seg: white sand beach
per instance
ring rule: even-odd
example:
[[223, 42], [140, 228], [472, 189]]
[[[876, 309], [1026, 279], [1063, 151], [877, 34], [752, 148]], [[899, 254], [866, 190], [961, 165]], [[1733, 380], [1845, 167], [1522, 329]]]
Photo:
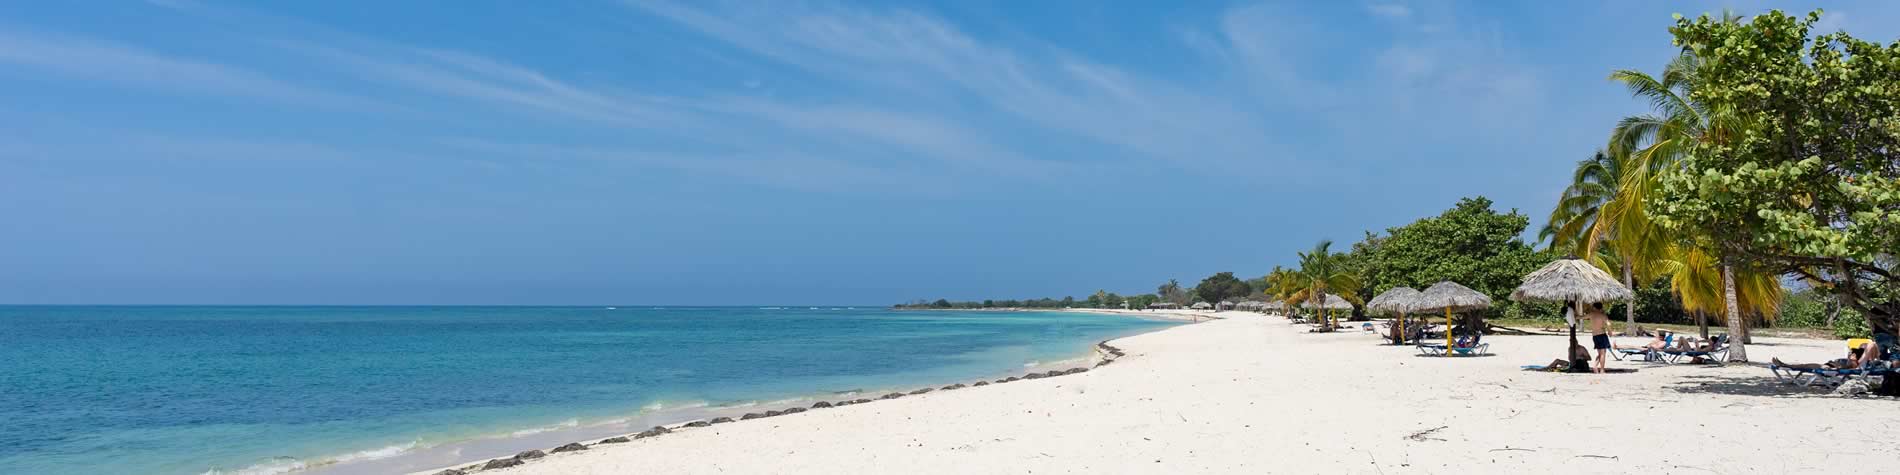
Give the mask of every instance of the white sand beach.
[[[1086, 373], [949, 391], [700, 428], [544, 457], [513, 468], [481, 471], [498, 474], [741, 473], [1379, 473], [1796, 473], [1843, 472], [1879, 467], [1900, 453], [1891, 438], [1900, 431], [1900, 402], [1887, 398], [1851, 398], [1776, 383], [1767, 369], [1753, 365], [1698, 366], [1612, 361], [1636, 373], [1595, 375], [1524, 372], [1519, 366], [1546, 363], [1562, 354], [1564, 338], [1548, 336], [1486, 336], [1496, 357], [1423, 358], [1411, 347], [1380, 346], [1378, 336], [1356, 331], [1314, 335], [1280, 318], [1225, 311], [1220, 319], [1113, 341], [1128, 357]], [[1842, 354], [1839, 341], [1762, 338], [1748, 349], [1752, 358], [1818, 362]]]

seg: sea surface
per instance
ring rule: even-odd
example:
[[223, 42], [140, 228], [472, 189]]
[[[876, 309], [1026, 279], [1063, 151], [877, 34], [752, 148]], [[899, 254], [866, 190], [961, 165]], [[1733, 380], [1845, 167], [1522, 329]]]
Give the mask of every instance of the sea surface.
[[0, 306], [0, 474], [381, 473], [415, 470], [639, 430], [653, 425], [833, 398], [1022, 373], [1026, 366], [1059, 364], [1088, 356], [1093, 342], [1168, 327], [1170, 322], [1097, 314], [1042, 312], [895, 311], [879, 308], [813, 307], [372, 307]]

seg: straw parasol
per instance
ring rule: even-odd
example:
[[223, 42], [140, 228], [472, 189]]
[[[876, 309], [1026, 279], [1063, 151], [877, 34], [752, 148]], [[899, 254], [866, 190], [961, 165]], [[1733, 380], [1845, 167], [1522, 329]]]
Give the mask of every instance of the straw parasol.
[[1352, 303], [1339, 295], [1333, 294], [1326, 294], [1325, 300], [1321, 307], [1325, 309], [1338, 310], [1350, 310], [1354, 307]]
[[1366, 303], [1366, 308], [1371, 311], [1377, 311], [1398, 314], [1402, 314], [1406, 312], [1416, 299], [1420, 292], [1409, 287], [1396, 287], [1378, 295]]
[[1278, 301], [1269, 301], [1262, 304], [1263, 311], [1276, 311], [1283, 312], [1289, 308], [1284, 302]]
[[1454, 310], [1458, 311], [1488, 308], [1493, 304], [1488, 296], [1451, 281], [1444, 281], [1433, 285], [1421, 293], [1408, 310], [1413, 311], [1444, 311], [1446, 319], [1446, 356], [1452, 355], [1452, 314]]
[[[1569, 303], [1574, 305], [1621, 300], [1631, 300], [1635, 294], [1615, 278], [1597, 267], [1581, 259], [1567, 258], [1558, 260], [1526, 275], [1523, 283], [1511, 293], [1510, 298], [1516, 302], [1537, 300]], [[1576, 326], [1573, 320], [1570, 326], [1570, 345], [1578, 346], [1576, 338]]]
[[1582, 259], [1560, 259], [1525, 276], [1523, 283], [1511, 293], [1510, 298], [1515, 301], [1539, 300], [1544, 301], [1589, 303], [1631, 299], [1634, 295], [1631, 290], [1609, 274]]
[[1376, 311], [1394, 314], [1398, 322], [1398, 331], [1395, 344], [1402, 344], [1407, 334], [1405, 322], [1406, 314], [1413, 305], [1421, 293], [1415, 289], [1401, 286], [1389, 290], [1375, 297], [1366, 303], [1366, 308], [1370, 311]]
[[1354, 307], [1351, 302], [1340, 296], [1329, 293], [1320, 298], [1317, 304], [1311, 300], [1301, 301], [1300, 308], [1316, 309], [1321, 310], [1319, 316], [1323, 321], [1326, 317], [1325, 310], [1350, 310]]

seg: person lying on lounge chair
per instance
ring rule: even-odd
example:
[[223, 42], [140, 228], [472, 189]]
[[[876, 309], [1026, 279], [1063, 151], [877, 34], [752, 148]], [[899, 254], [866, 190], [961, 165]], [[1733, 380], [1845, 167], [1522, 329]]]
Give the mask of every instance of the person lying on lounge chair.
[[1671, 334], [1667, 331], [1658, 330], [1655, 335], [1654, 338], [1641, 347], [1634, 347], [1619, 345], [1614, 346], [1617, 349], [1628, 349], [1632, 350], [1643, 349], [1653, 351], [1657, 351], [1662, 350], [1668, 347], [1671, 340]]
[[1818, 364], [1811, 363], [1793, 364], [1784, 363], [1777, 358], [1771, 358], [1772, 363], [1776, 366], [1795, 369], [1855, 369], [1868, 366], [1877, 358], [1879, 346], [1872, 341], [1865, 339], [1852, 339], [1848, 341], [1849, 351], [1847, 357]]

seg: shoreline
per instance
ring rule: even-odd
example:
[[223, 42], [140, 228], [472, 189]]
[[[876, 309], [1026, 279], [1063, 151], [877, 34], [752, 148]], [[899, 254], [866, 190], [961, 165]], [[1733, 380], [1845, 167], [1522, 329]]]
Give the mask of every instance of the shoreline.
[[[208, 472], [232, 474], [272, 474], [323, 475], [412, 472], [419, 467], [438, 467], [417, 473], [430, 473], [536, 449], [544, 451], [575, 442], [593, 443], [617, 437], [631, 438], [660, 426], [672, 430], [695, 422], [730, 418], [737, 421], [748, 413], [782, 412], [789, 409], [808, 410], [816, 403], [876, 398], [892, 393], [905, 394], [921, 390], [938, 391], [947, 386], [1013, 378], [1096, 366], [1110, 356], [1097, 342], [1078, 342], [1079, 349], [1064, 356], [1027, 361], [1021, 365], [959, 377], [944, 375], [920, 378], [915, 381], [843, 386], [853, 389], [791, 394], [766, 395], [748, 400], [714, 402], [693, 400], [655, 401], [623, 412], [570, 418], [564, 421], [499, 429], [471, 436], [453, 436], [439, 440], [420, 438], [391, 442], [378, 447], [352, 448], [302, 460], [288, 459]], [[1171, 328], [1165, 327], [1143, 330], [1110, 338], [1115, 339]], [[1150, 320], [1178, 323], [1186, 320], [1143, 316]], [[1060, 310], [1035, 309], [1029, 311], [1056, 313]]]
[[[534, 458], [514, 467], [465, 472], [497, 475], [667, 473], [815, 473], [1126, 472], [1133, 466], [1174, 473], [1382, 473], [1447, 472], [1510, 473], [1532, 470], [1616, 473], [1663, 471], [1694, 467], [1721, 473], [1767, 470], [1801, 472], [1879, 463], [1887, 451], [1880, 435], [1900, 427], [1893, 400], [1833, 397], [1777, 383], [1765, 369], [1746, 365], [1704, 366], [1611, 362], [1633, 372], [1603, 375], [1526, 372], [1519, 365], [1546, 362], [1563, 348], [1563, 336], [1499, 336], [1486, 339], [1495, 356], [1471, 358], [1423, 357], [1412, 348], [1381, 346], [1378, 334], [1354, 331], [1314, 334], [1284, 319], [1230, 311], [1220, 319], [1107, 340], [1097, 347], [1133, 356], [1080, 374], [959, 390], [938, 390], [858, 407], [809, 410], [746, 424], [715, 424]], [[1838, 342], [1759, 338], [1751, 354], [1812, 362], [1839, 353]], [[1840, 450], [1785, 450], [1816, 438], [1826, 438]], [[1682, 451], [1681, 444], [1726, 444], [1724, 451]]]
[[[651, 427], [622, 431], [599, 437], [567, 438], [541, 445], [549, 448], [525, 449], [512, 455], [502, 454], [464, 459], [450, 464], [408, 473], [422, 475], [491, 473], [510, 473], [506, 469], [557, 453], [578, 451], [570, 448], [577, 446], [589, 447], [614, 445], [689, 430], [791, 415], [824, 409], [842, 408], [929, 394], [1082, 374], [1111, 364], [1125, 357], [1128, 353], [1110, 342], [1161, 332], [1211, 320], [1187, 315], [1157, 315], [1152, 312], [1137, 314], [1133, 311], [1094, 309], [1029, 309], [1024, 311], [1108, 314], [1145, 317], [1150, 319], [1186, 323], [1124, 335], [1096, 342], [1084, 354], [1052, 362], [1026, 365], [1020, 370], [1003, 371], [971, 381], [953, 381], [922, 385], [911, 389], [881, 388], [833, 393], [829, 396], [813, 395], [769, 402], [726, 406], [705, 406], [710, 409], [694, 417], [657, 422]], [[298, 474], [320, 474], [337, 466], [321, 466], [292, 472]], [[502, 461], [499, 467], [483, 469], [498, 461]], [[521, 464], [511, 464], [506, 460], [520, 460]], [[764, 409], [767, 405], [779, 409]]]

